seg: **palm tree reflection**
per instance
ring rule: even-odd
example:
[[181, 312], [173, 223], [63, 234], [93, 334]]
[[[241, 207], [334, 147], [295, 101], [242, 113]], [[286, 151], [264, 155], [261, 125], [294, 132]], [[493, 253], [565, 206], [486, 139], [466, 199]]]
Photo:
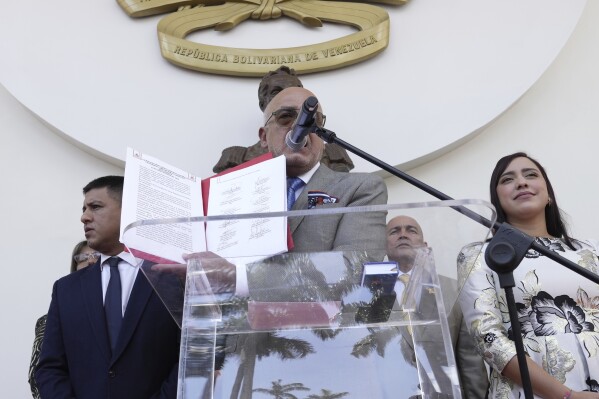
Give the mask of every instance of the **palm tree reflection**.
[[254, 374], [256, 361], [268, 356], [275, 355], [284, 360], [303, 358], [308, 355], [315, 352], [313, 346], [308, 342], [300, 339], [296, 339], [281, 337], [277, 332], [260, 332], [256, 333], [244, 334], [238, 337], [237, 349], [239, 347], [239, 365], [232, 389], [230, 399], [242, 398], [243, 399], [252, 397]]
[[337, 399], [342, 398], [350, 394], [348, 393], [350, 392], [345, 392], [335, 393], [329, 390], [325, 389], [321, 389], [321, 394], [313, 394], [309, 395], [306, 399]]
[[253, 389], [254, 392], [260, 392], [268, 394], [272, 396], [276, 399], [299, 399], [295, 395], [290, 392], [295, 391], [307, 391], [311, 389], [304, 387], [303, 383], [297, 383], [281, 384], [281, 378], [276, 381], [271, 381], [272, 389], [260, 388]]

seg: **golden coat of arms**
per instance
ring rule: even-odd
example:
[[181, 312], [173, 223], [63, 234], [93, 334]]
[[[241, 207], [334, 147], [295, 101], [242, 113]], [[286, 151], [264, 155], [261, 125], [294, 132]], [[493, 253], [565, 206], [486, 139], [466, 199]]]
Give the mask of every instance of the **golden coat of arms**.
[[[290, 65], [300, 74], [329, 70], [361, 62], [378, 54], [389, 45], [389, 15], [383, 8], [369, 4], [313, 0], [235, 0], [226, 2], [215, 0], [117, 0], [120, 6], [133, 18], [171, 12], [158, 23], [159, 43], [163, 57], [173, 64], [186, 68], [208, 73], [242, 76], [261, 76], [282, 64]], [[247, 19], [264, 20], [278, 18], [282, 16], [290, 17], [310, 27], [321, 27], [324, 21], [349, 25], [359, 30], [355, 33], [332, 40], [312, 45], [285, 48], [265, 49], [233, 48], [209, 45], [186, 40], [186, 36], [194, 31], [210, 28], [220, 31], [230, 30]], [[382, 0], [378, 3], [400, 5], [408, 0]]]

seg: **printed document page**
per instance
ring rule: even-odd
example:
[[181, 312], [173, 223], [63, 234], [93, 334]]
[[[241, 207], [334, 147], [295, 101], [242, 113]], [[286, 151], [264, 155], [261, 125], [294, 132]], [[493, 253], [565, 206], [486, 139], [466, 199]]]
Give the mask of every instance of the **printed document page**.
[[[128, 148], [127, 153], [121, 219], [121, 241], [124, 241], [124, 229], [130, 224], [139, 220], [171, 218], [185, 218], [204, 215], [200, 179], [188, 173], [141, 152]], [[204, 223], [197, 222], [193, 223], [185, 223], [139, 226], [126, 233], [126, 243], [135, 256], [163, 263], [168, 261], [180, 263], [185, 263], [181, 254], [206, 251], [206, 245]]]

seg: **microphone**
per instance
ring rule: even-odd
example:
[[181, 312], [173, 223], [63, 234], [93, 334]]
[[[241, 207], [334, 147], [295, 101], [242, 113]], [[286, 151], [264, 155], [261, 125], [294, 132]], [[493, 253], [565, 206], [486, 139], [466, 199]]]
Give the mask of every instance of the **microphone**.
[[286, 134], [285, 141], [286, 145], [294, 152], [300, 151], [306, 144], [308, 134], [312, 132], [316, 123], [314, 117], [317, 111], [318, 105], [317, 97], [311, 96], [305, 100], [294, 124], [291, 130]]

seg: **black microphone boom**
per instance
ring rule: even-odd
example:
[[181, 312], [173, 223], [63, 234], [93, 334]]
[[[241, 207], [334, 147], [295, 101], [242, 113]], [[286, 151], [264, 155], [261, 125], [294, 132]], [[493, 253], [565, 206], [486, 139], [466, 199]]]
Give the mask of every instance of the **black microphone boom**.
[[316, 124], [314, 117], [318, 108], [318, 101], [316, 97], [310, 96], [305, 100], [294, 124], [291, 130], [286, 134], [285, 141], [286, 145], [293, 151], [300, 151], [306, 144], [308, 134], [314, 131], [314, 128]]

